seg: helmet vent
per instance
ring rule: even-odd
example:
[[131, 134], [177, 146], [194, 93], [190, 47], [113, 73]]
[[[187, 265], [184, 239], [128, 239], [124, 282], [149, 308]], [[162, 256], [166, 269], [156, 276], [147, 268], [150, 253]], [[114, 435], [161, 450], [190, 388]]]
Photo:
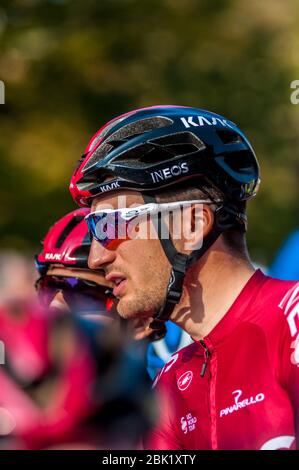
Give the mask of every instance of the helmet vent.
[[172, 155], [177, 156], [181, 156], [196, 152], [205, 148], [205, 144], [195, 135], [192, 133], [187, 132], [178, 133], [169, 135], [163, 137], [157, 138], [151, 141], [154, 145], [159, 147], [168, 152]]
[[242, 139], [240, 135], [232, 130], [222, 129], [224, 130], [221, 129], [217, 130], [216, 131], [222, 142], [224, 144], [241, 143], [242, 141]]
[[74, 172], [74, 176], [76, 176], [81, 165], [86, 157], [87, 154], [83, 154], [77, 162], [75, 168]]
[[95, 187], [96, 184], [100, 184], [104, 182], [115, 178], [115, 176], [113, 172], [102, 168], [100, 168], [90, 174], [88, 174], [84, 176], [84, 180], [80, 182], [79, 180], [78, 185], [78, 187], [80, 191], [91, 190]]
[[69, 223], [68, 223], [64, 229], [60, 234], [57, 240], [56, 245], [55, 247], [59, 249], [62, 245], [66, 239], [72, 231], [78, 224], [80, 222], [83, 220], [83, 217], [79, 216], [72, 218]]
[[198, 137], [191, 133], [184, 132], [169, 135], [150, 140], [142, 145], [137, 146], [124, 153], [126, 155], [120, 155], [113, 160], [113, 164], [120, 165], [125, 165], [134, 168], [134, 167], [145, 168], [156, 164], [165, 162], [174, 157], [180, 157], [194, 153], [205, 148], [204, 144]]
[[[223, 165], [231, 171], [238, 173], [241, 178], [241, 175], [246, 176], [252, 177], [253, 166], [252, 162], [252, 158], [249, 152], [245, 150], [241, 150], [243, 151], [234, 152], [228, 155], [222, 155], [215, 158], [215, 159], [223, 168]], [[255, 167], [256, 174], [258, 174], [258, 168], [256, 164]]]
[[72, 253], [72, 257], [76, 259], [77, 261], [81, 261], [86, 262], [89, 256], [90, 244], [88, 245], [82, 246], [78, 248]]
[[139, 120], [135, 122], [126, 125], [117, 130], [108, 137], [95, 151], [91, 157], [86, 163], [82, 170], [84, 172], [100, 161], [104, 159], [108, 154], [110, 152], [116, 148], [132, 139], [137, 137], [140, 135], [162, 127], [168, 126], [174, 122], [169, 117], [162, 117], [153, 117]]

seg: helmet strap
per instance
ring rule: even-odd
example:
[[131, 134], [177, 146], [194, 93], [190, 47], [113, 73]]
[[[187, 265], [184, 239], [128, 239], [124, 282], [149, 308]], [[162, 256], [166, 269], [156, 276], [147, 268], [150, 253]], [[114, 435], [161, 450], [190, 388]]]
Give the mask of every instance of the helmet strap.
[[[190, 266], [202, 257], [220, 235], [222, 233], [222, 229], [217, 226], [216, 217], [212, 228], [208, 235], [203, 239], [203, 243], [200, 249], [194, 251], [189, 255], [184, 254], [177, 251], [169, 234], [169, 238], [166, 239], [161, 237], [160, 234], [165, 233], [166, 225], [159, 213], [158, 218], [158, 231], [161, 244], [166, 255], [172, 267], [171, 274], [167, 288], [164, 304], [156, 314], [153, 320], [149, 326], [154, 330], [150, 338], [153, 341], [162, 338], [166, 333], [166, 328], [165, 323], [170, 317], [175, 307], [180, 301], [182, 294], [184, 281], [186, 273]], [[155, 198], [145, 193], [143, 196], [145, 203], [153, 202], [157, 202]], [[163, 232], [161, 230], [163, 226]]]

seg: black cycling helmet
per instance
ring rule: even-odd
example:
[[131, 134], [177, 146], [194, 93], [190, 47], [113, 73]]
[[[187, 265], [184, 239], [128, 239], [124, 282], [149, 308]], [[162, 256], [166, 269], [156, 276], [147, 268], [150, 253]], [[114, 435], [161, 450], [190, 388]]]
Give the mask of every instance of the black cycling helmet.
[[70, 190], [75, 201], [82, 206], [90, 205], [92, 198], [107, 193], [124, 189], [132, 189], [142, 192], [145, 202], [155, 201], [155, 193], [172, 186], [178, 189], [183, 186], [213, 188], [221, 195], [222, 203], [216, 208], [214, 226], [208, 236], [204, 238], [202, 248], [188, 256], [177, 252], [170, 240], [160, 240], [172, 267], [172, 275], [169, 283], [164, 307], [157, 313], [156, 320], [152, 326], [162, 327], [163, 322], [168, 318], [175, 305], [180, 300], [185, 273], [191, 264], [202, 256], [224, 230], [235, 227], [246, 230], [245, 201], [256, 195], [259, 183], [259, 167], [252, 147], [242, 131], [231, 121], [219, 115], [202, 109], [179, 106], [154, 106], [133, 111], [116, 118], [105, 125], [92, 138], [72, 177]]
[[124, 188], [146, 191], [160, 189], [188, 179], [205, 178], [228, 198], [237, 201], [244, 201], [255, 195], [259, 181], [259, 168], [253, 149], [245, 136], [235, 124], [221, 116], [201, 109], [176, 106], [156, 106], [130, 112], [111, 121], [100, 129], [92, 138], [72, 177], [70, 188], [73, 197], [79, 205], [90, 205], [90, 199], [100, 194]]

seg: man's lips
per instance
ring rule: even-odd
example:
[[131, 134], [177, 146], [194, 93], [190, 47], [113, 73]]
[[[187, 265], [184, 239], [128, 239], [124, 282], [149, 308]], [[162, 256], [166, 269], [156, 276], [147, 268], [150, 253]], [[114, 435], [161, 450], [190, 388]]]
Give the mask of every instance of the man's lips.
[[122, 273], [116, 273], [116, 272], [108, 275], [104, 278], [109, 282], [111, 282], [114, 284], [113, 293], [115, 297], [119, 297], [123, 292], [126, 284], [127, 279], [126, 278]]

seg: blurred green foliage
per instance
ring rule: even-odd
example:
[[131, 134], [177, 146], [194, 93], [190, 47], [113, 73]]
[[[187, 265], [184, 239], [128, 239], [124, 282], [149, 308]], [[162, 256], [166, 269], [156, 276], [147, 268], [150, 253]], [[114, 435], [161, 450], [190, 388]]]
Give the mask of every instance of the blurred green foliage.
[[6, 84], [6, 104], [0, 107], [0, 201], [0, 246], [30, 251], [38, 249], [39, 241], [53, 221], [74, 207], [68, 192], [69, 176], [92, 134], [108, 119], [135, 107], [158, 104], [182, 104], [201, 107], [223, 114], [239, 124], [251, 140], [261, 163], [262, 181], [260, 194], [250, 205], [249, 247], [255, 260], [268, 263], [288, 231], [298, 225], [299, 161], [299, 107], [290, 103], [290, 82], [299, 77], [299, 3], [295, 0], [262, 2], [256, 0], [68, 0], [0, 0], [0, 78]]

